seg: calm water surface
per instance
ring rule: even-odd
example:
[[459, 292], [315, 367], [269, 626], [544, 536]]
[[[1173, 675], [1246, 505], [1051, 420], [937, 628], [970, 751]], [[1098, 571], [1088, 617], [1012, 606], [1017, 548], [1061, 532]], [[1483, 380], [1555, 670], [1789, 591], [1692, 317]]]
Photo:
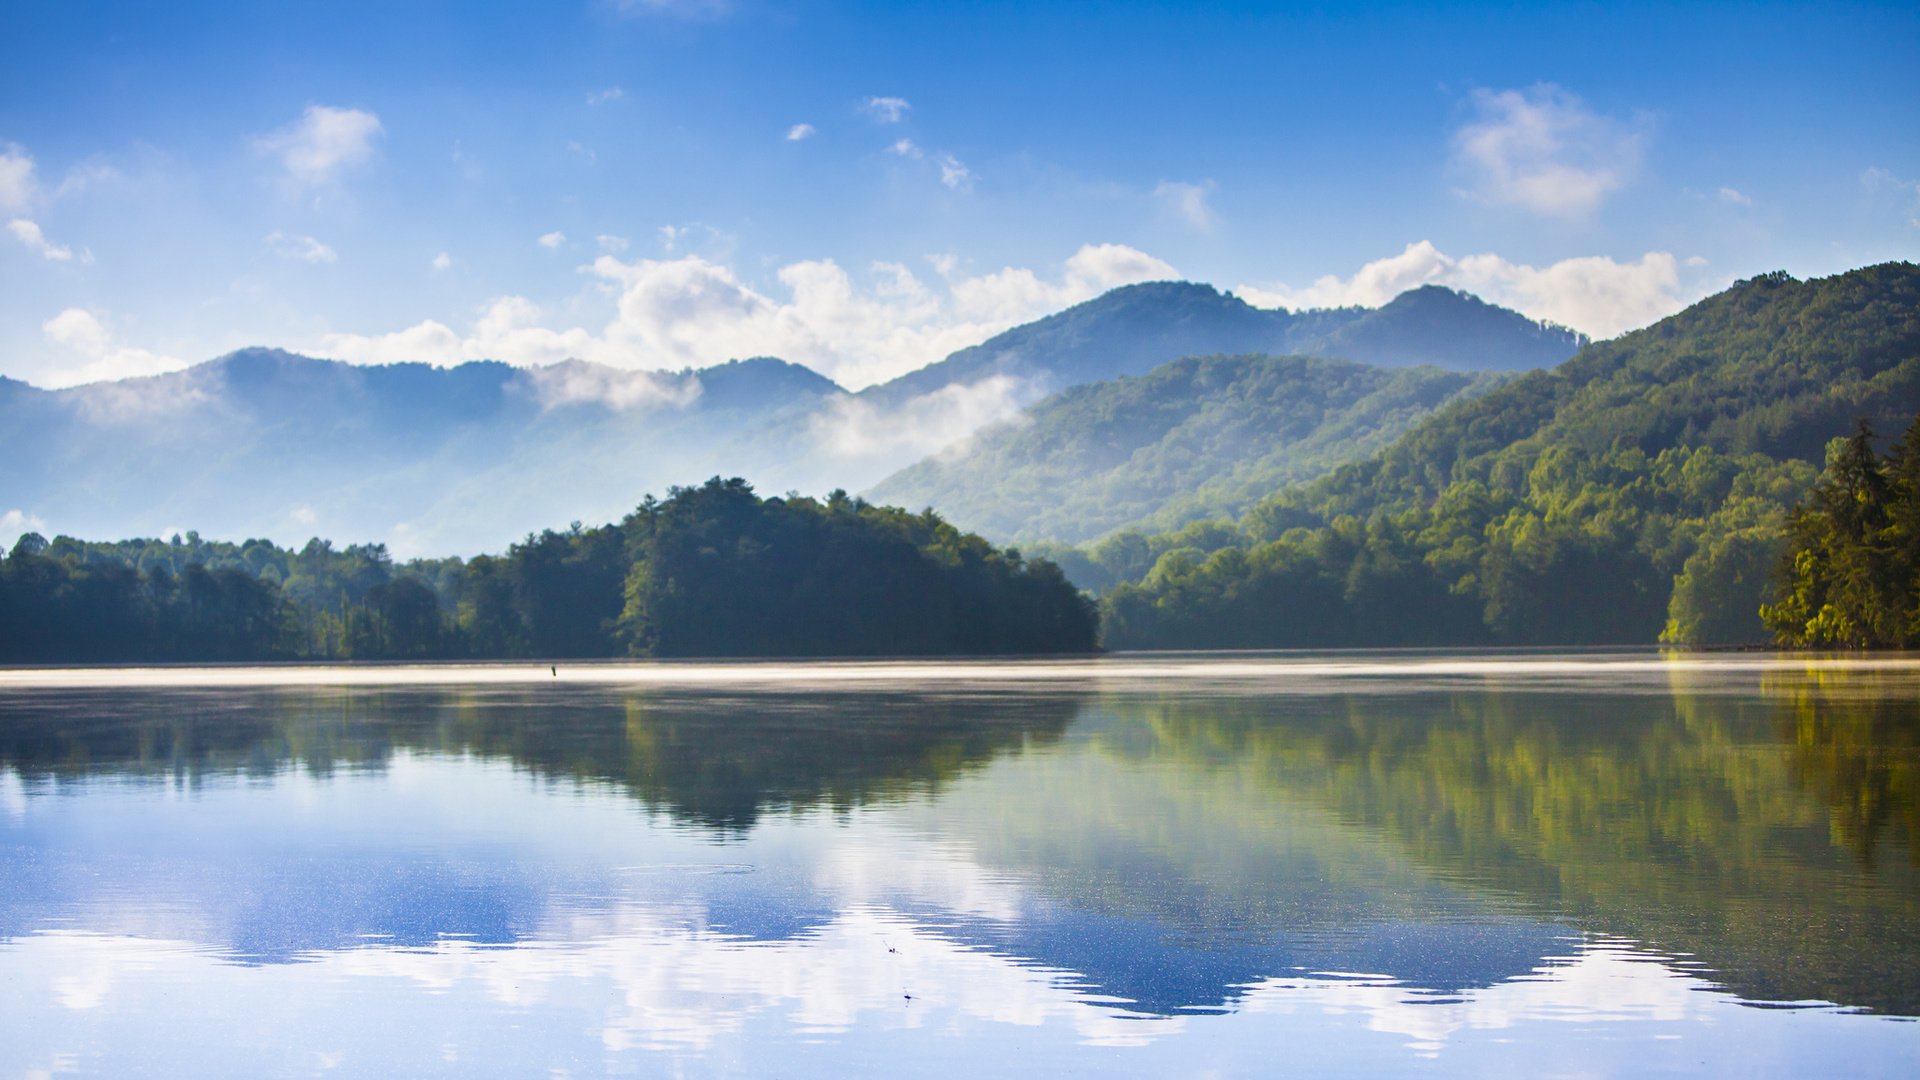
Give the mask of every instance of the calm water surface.
[[1241, 655], [1023, 664], [701, 665], [0, 672], [0, 1073], [11, 1075], [424, 1075], [1139, 1073], [1916, 1075], [1920, 1065], [1920, 662], [1747, 657]]

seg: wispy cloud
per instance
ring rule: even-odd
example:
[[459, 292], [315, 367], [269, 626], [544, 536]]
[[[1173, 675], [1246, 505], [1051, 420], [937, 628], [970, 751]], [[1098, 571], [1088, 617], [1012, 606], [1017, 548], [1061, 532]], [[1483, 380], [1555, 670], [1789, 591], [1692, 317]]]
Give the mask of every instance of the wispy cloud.
[[435, 256], [431, 261], [431, 268], [436, 272], [443, 272], [452, 266], [453, 261], [449, 253], [442, 251]]
[[1434, 284], [1458, 288], [1537, 318], [1569, 326], [1596, 338], [1608, 338], [1663, 318], [1710, 291], [1711, 283], [1700, 277], [1683, 282], [1682, 268], [1697, 271], [1704, 263], [1692, 259], [1684, 263], [1667, 252], [1649, 252], [1636, 261], [1622, 263], [1606, 257], [1570, 258], [1541, 267], [1515, 263], [1492, 253], [1453, 258], [1426, 241], [1409, 244], [1400, 254], [1367, 263], [1350, 277], [1326, 276], [1305, 287], [1242, 285], [1234, 291], [1254, 304], [1292, 309], [1382, 305], [1408, 289]]
[[924, 157], [923, 151], [910, 139], [902, 137], [888, 147], [888, 152], [903, 157], [914, 160], [918, 160]]
[[68, 262], [73, 260], [74, 254], [70, 247], [53, 243], [47, 239], [37, 223], [29, 219], [17, 218], [8, 222], [7, 229], [19, 242], [49, 261]]
[[1920, 181], [1903, 178], [1882, 167], [1874, 166], [1862, 172], [1861, 181], [1863, 189], [1871, 196], [1882, 199], [1892, 196], [1897, 202], [1910, 227], [1920, 228]]
[[1217, 222], [1217, 217], [1210, 204], [1210, 197], [1215, 187], [1215, 182], [1210, 179], [1199, 183], [1180, 181], [1160, 181], [1152, 195], [1189, 226], [1203, 232], [1211, 230]]
[[796, 123], [789, 128], [785, 136], [785, 140], [796, 142], [805, 140], [816, 134], [816, 129], [811, 123]]
[[716, 18], [727, 15], [733, 8], [733, 0], [615, 0], [615, 9], [622, 14], [633, 16], [661, 16], [685, 19], [701, 19]]
[[1748, 195], [1730, 186], [1722, 186], [1718, 191], [1718, 198], [1726, 204], [1748, 207], [1753, 206], [1753, 199]]
[[313, 264], [332, 263], [337, 261], [337, 253], [328, 245], [309, 235], [296, 235], [275, 231], [264, 237], [264, 242], [272, 252], [281, 258]]
[[624, 99], [624, 91], [621, 86], [615, 85], [589, 93], [586, 98], [586, 103], [590, 106], [596, 106]]
[[567, 237], [563, 232], [553, 231], [540, 235], [536, 241], [538, 245], [549, 250], [556, 250], [566, 243]]
[[596, 243], [603, 252], [616, 253], [624, 252], [630, 245], [627, 238], [610, 234], [601, 234], [596, 236]]
[[38, 192], [34, 160], [25, 149], [15, 144], [0, 144], [0, 213], [20, 213], [27, 210]]
[[1477, 117], [1456, 131], [1453, 138], [1455, 165], [1469, 180], [1463, 194], [1492, 205], [1511, 206], [1542, 216], [1573, 218], [1586, 216], [1633, 178], [1642, 156], [1645, 136], [1639, 125], [1631, 125], [1594, 113], [1579, 97], [1548, 83], [1521, 90], [1476, 90], [1470, 101]]
[[870, 116], [880, 123], [899, 123], [911, 108], [910, 102], [902, 98], [890, 96], [870, 96], [865, 101], [863, 106]]
[[940, 170], [942, 183], [949, 188], [958, 191], [971, 190], [973, 175], [970, 170], [953, 155], [943, 152], [939, 156], [938, 163]]
[[315, 105], [307, 107], [299, 121], [256, 140], [256, 149], [278, 159], [290, 179], [297, 184], [313, 187], [332, 183], [346, 170], [363, 164], [373, 157], [375, 140], [385, 131], [377, 115], [362, 110]]

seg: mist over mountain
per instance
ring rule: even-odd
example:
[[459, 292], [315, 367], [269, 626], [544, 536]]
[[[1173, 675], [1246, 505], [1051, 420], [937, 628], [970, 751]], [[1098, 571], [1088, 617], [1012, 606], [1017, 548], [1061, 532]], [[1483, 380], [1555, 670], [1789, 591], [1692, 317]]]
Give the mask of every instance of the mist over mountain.
[[805, 367], [763, 357], [681, 372], [642, 372], [571, 360], [538, 369], [488, 362], [359, 366], [268, 349], [246, 349], [176, 373], [50, 391], [0, 378], [0, 450], [9, 466], [0, 493], [0, 514], [17, 529], [117, 537], [193, 529], [211, 536], [387, 542], [401, 555], [467, 553], [493, 549], [554, 522], [615, 520], [646, 494], [718, 474], [748, 478], [763, 492], [861, 490], [934, 452], [945, 450], [1058, 390], [1146, 371], [1182, 356], [1283, 351], [1470, 370], [1502, 370], [1556, 362], [1578, 348], [1578, 336], [1443, 288], [1418, 289], [1382, 307], [1294, 313], [1260, 309], [1203, 284], [1164, 282], [1123, 288], [1000, 335], [905, 376], [854, 395]]
[[961, 453], [936, 455], [887, 478], [867, 493], [873, 501], [910, 507], [933, 506], [957, 524], [1002, 540], [1083, 543], [1124, 527], [1172, 529], [1192, 520], [1235, 514], [1282, 487], [1312, 479], [1381, 449], [1439, 406], [1492, 389], [1506, 380], [1505, 374], [1452, 372], [1429, 366], [1391, 369], [1342, 360], [1299, 356], [1219, 356], [1176, 360], [1137, 376], [1079, 386], [1045, 399], [1014, 419], [981, 431]]

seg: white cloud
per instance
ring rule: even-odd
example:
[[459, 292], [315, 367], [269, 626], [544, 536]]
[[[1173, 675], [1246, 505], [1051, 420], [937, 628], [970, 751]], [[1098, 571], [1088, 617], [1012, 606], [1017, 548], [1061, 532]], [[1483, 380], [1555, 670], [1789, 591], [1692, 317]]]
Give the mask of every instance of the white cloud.
[[264, 242], [274, 254], [285, 259], [313, 264], [332, 263], [337, 261], [337, 254], [331, 247], [312, 236], [287, 234], [276, 230], [265, 237]]
[[67, 262], [73, 260], [73, 253], [70, 247], [54, 244], [47, 239], [38, 224], [28, 219], [18, 218], [7, 223], [7, 230], [21, 243], [50, 261]]
[[1204, 232], [1212, 229], [1218, 220], [1208, 200], [1216, 185], [1211, 179], [1200, 183], [1173, 181], [1162, 181], [1156, 186], [1153, 195], [1193, 228]]
[[378, 116], [361, 110], [314, 105], [307, 108], [299, 121], [257, 140], [255, 145], [260, 151], [277, 157], [293, 181], [306, 186], [320, 186], [333, 182], [343, 171], [367, 162], [374, 154], [374, 141], [384, 130]]
[[910, 139], [902, 137], [888, 147], [888, 152], [910, 159], [917, 160], [923, 157], [923, 153], [915, 143]]
[[568, 151], [584, 158], [590, 164], [597, 164], [597, 153], [591, 148], [577, 141], [570, 141], [565, 144]]
[[971, 190], [972, 172], [952, 154], [942, 152], [938, 160], [942, 183], [949, 188], [958, 191]]
[[541, 235], [536, 241], [540, 246], [550, 250], [555, 250], [565, 244], [567, 238], [563, 232], [555, 231]]
[[1729, 186], [1722, 186], [1718, 192], [1719, 199], [1727, 204], [1742, 206], [1753, 206], [1753, 198], [1742, 192]]
[[1124, 284], [1176, 276], [1172, 266], [1123, 245], [1088, 245], [1067, 261], [1059, 278], [1049, 280], [1024, 267], [927, 283], [899, 263], [876, 263], [860, 282], [830, 259], [791, 263], [775, 275], [785, 298], [767, 295], [740, 280], [728, 266], [696, 256], [626, 262], [603, 254], [588, 269], [618, 291], [615, 313], [601, 330], [542, 328], [537, 307], [522, 297], [505, 297], [490, 304], [464, 334], [434, 320], [385, 335], [332, 334], [322, 339], [318, 352], [359, 363], [419, 361], [445, 365], [486, 357], [529, 367], [574, 358], [631, 370], [704, 367], [735, 358], [769, 355], [804, 364], [855, 389], [910, 371], [1006, 329]]
[[439, 253], [432, 259], [431, 264], [432, 269], [437, 272], [442, 272], [450, 268], [452, 264], [452, 260], [448, 252], [443, 251]]
[[685, 239], [690, 231], [689, 227], [669, 224], [660, 226], [657, 230], [661, 238], [663, 251], [671, 254], [678, 244]]
[[[1491, 253], [1452, 258], [1427, 241], [1409, 244], [1400, 254], [1366, 264], [1351, 277], [1325, 276], [1305, 288], [1241, 286], [1234, 291], [1254, 304], [1295, 309], [1359, 305], [1376, 307], [1413, 288], [1432, 283], [1460, 289], [1533, 317], [1569, 326], [1598, 339], [1612, 337], [1663, 318], [1710, 291], [1704, 280], [1681, 281], [1681, 261], [1666, 252], [1647, 252], [1639, 260], [1622, 263], [1606, 257], [1569, 258], [1543, 267], [1514, 263]], [[1686, 267], [1697, 270], [1702, 264], [1687, 260]]]
[[[47, 523], [36, 515], [20, 509], [16, 508], [0, 513], [0, 548], [11, 549], [21, 536], [29, 532], [45, 534], [48, 528]], [[17, 812], [9, 815], [18, 818]]]
[[621, 86], [615, 85], [588, 94], [586, 100], [589, 107], [623, 99], [624, 91]]
[[67, 308], [42, 325], [42, 332], [48, 340], [77, 354], [84, 361], [79, 367], [57, 370], [42, 383], [52, 389], [106, 380], [141, 377], [180, 369], [187, 366], [180, 360], [141, 349], [116, 344], [107, 328], [96, 315], [84, 308]]
[[788, 129], [785, 137], [787, 141], [802, 141], [816, 134], [816, 128], [808, 123], [796, 123]]
[[871, 96], [864, 101], [864, 109], [879, 123], [898, 123], [912, 107], [904, 98], [888, 96]]
[[630, 245], [627, 239], [620, 236], [608, 234], [601, 234], [596, 237], [596, 242], [602, 251], [613, 253], [624, 252]]
[[0, 146], [0, 213], [19, 213], [25, 211], [33, 201], [38, 191], [33, 158], [21, 146], [8, 143]]
[[498, 297], [480, 309], [470, 330], [464, 336], [438, 321], [428, 320], [397, 332], [371, 336], [337, 333], [321, 337], [321, 354], [356, 363], [420, 362], [449, 367], [468, 360], [497, 359], [528, 367], [552, 364], [571, 358], [593, 359], [605, 351], [588, 331], [579, 328], [557, 331], [537, 326], [542, 310], [530, 300], [516, 296]]
[[1580, 98], [1548, 83], [1524, 90], [1476, 91], [1471, 98], [1478, 118], [1454, 133], [1455, 164], [1471, 178], [1468, 195], [1493, 205], [1514, 206], [1544, 216], [1575, 218], [1586, 216], [1633, 177], [1642, 155], [1643, 134], [1634, 128], [1590, 111]]

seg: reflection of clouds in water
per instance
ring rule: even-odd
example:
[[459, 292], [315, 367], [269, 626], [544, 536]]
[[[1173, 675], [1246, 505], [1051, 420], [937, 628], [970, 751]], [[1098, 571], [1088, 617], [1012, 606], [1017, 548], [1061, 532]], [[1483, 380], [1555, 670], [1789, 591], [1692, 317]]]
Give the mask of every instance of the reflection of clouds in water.
[[407, 979], [429, 990], [447, 991], [463, 984], [479, 987], [494, 1002], [520, 1009], [575, 999], [571, 982], [606, 982], [619, 1002], [603, 1016], [602, 1043], [610, 1051], [704, 1049], [743, 1029], [756, 1014], [775, 1013], [796, 1032], [819, 1035], [843, 1033], [865, 1023], [890, 1028], [925, 1026], [935, 1019], [964, 1019], [1034, 1027], [1056, 1019], [1068, 1021], [1083, 1041], [1099, 1045], [1130, 1045], [1183, 1029], [1184, 1018], [1147, 1017], [1084, 1000], [1071, 986], [1072, 974], [1033, 968], [924, 931], [899, 914], [873, 908], [853, 909], [799, 938], [776, 942], [749, 942], [679, 926], [676, 915], [627, 906], [611, 934], [570, 947], [537, 943], [501, 950], [451, 940], [427, 951], [359, 950], [328, 957], [323, 962], [343, 975]]
[[937, 905], [951, 914], [1012, 924], [1022, 918], [1022, 895], [1017, 885], [982, 868], [965, 845], [929, 841], [874, 821], [864, 821], [860, 842], [833, 845], [821, 854], [813, 874], [815, 887], [823, 894], [834, 897], [841, 907], [851, 907], [902, 897]]
[[27, 811], [27, 795], [23, 781], [13, 767], [0, 768], [0, 814], [4, 814], [7, 819], [17, 822], [25, 819]]
[[1246, 1012], [1291, 1011], [1312, 1003], [1331, 1013], [1353, 1012], [1365, 1016], [1370, 1030], [1407, 1036], [1409, 1048], [1423, 1057], [1437, 1057], [1461, 1031], [1510, 1029], [1538, 1022], [1612, 1023], [1679, 1022], [1699, 1017], [1714, 1000], [1699, 993], [1713, 984], [1671, 967], [1661, 958], [1638, 950], [1628, 943], [1601, 941], [1587, 944], [1526, 977], [1483, 988], [1473, 988], [1441, 1000], [1422, 1000], [1423, 991], [1394, 981], [1371, 978], [1274, 978], [1251, 985], [1240, 1007]]
[[[871, 1046], [870, 1037], [908, 1030], [953, 1044], [945, 1052], [922, 1041], [915, 1053], [978, 1054], [987, 1061], [1040, 1040], [1160, 1056], [1108, 1058], [1110, 1064], [1220, 1061], [1223, 1052], [1256, 1070], [1275, 1046], [1311, 1031], [1316, 1049], [1353, 1065], [1406, 1066], [1409, 1054], [1474, 1072], [1489, 1045], [1552, 1038], [1573, 1024], [1596, 1036], [1636, 1040], [1709, 1030], [1763, 1017], [1699, 978], [1624, 943], [1594, 941], [1523, 979], [1447, 997], [1373, 977], [1285, 977], [1252, 984], [1239, 1008], [1223, 1015], [1145, 1016], [1083, 990], [1074, 973], [1037, 968], [929, 932], [898, 911], [858, 907], [793, 940], [753, 943], [684, 925], [685, 912], [628, 904], [602, 925], [603, 936], [571, 943], [539, 941], [503, 948], [450, 939], [421, 950], [371, 947], [315, 955], [300, 965], [237, 966], [178, 942], [72, 933], [43, 934], [17, 940], [7, 951], [14, 997], [9, 1017], [27, 1061], [55, 1061], [33, 1038], [59, 1043], [56, 1025], [32, 1017], [34, 1007], [96, 1010], [84, 1031], [115, 1031], [114, 1006], [131, 1014], [184, 990], [208, 1002], [244, 1002], [253, 1037], [294, 1059], [317, 1060], [339, 1054], [339, 1038], [375, 1017], [387, 1032], [420, 1030], [425, 1052], [442, 1062], [478, 1061], [505, 1028], [581, 1038], [607, 1055], [607, 1068], [642, 1051], [705, 1058], [711, 1064], [766, 1059], [766, 1038]], [[1822, 1011], [1836, 1021], [1873, 1025], [1877, 1020]], [[452, 1015], [459, 1027], [435, 1032], [432, 1018]], [[1831, 1039], [1833, 1028], [1805, 1031], [1807, 1040]], [[562, 1043], [548, 1049], [587, 1062]], [[364, 1067], [369, 1047], [351, 1054]], [[1366, 1043], [1366, 1032], [1391, 1039]]]

